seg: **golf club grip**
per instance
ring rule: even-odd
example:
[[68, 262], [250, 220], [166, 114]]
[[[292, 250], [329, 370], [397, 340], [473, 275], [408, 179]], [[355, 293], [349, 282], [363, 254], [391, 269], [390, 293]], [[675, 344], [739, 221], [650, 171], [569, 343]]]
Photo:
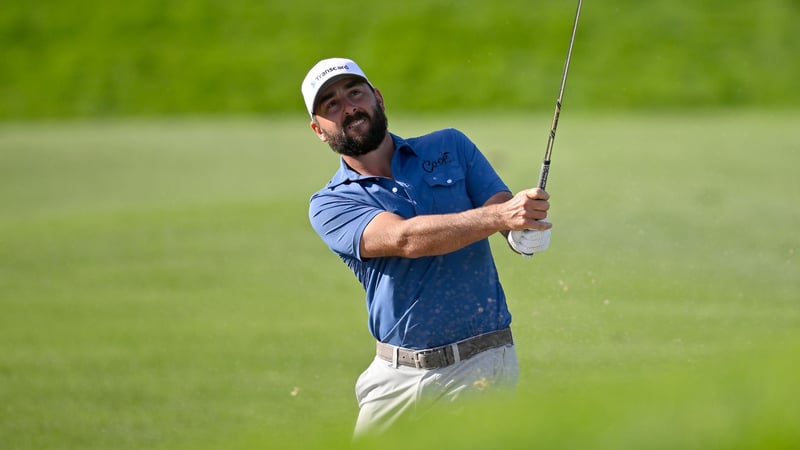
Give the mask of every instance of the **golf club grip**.
[[542, 165], [542, 166], [538, 183], [538, 187], [544, 190], [546, 189], [547, 179], [549, 174], [550, 162], [549, 160], [545, 160]]

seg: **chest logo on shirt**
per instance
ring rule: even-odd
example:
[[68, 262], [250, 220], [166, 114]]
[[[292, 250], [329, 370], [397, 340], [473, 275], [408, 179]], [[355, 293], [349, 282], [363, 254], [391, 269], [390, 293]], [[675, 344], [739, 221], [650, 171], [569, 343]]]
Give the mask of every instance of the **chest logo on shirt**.
[[431, 173], [437, 168], [444, 165], [451, 163], [452, 161], [450, 158], [450, 152], [442, 152], [439, 158], [435, 160], [424, 160], [422, 163], [422, 169], [427, 173]]

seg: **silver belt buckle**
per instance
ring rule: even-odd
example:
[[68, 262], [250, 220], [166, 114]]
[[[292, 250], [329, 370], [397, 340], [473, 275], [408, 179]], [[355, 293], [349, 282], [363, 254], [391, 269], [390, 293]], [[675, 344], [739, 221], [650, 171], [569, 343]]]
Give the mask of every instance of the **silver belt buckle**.
[[453, 355], [453, 364], [458, 364], [461, 360], [460, 352], [457, 343], [454, 343], [450, 345]]
[[413, 355], [413, 360], [416, 368], [419, 369], [423, 369], [422, 364], [420, 360], [420, 356], [423, 354], [420, 352], [414, 352]]

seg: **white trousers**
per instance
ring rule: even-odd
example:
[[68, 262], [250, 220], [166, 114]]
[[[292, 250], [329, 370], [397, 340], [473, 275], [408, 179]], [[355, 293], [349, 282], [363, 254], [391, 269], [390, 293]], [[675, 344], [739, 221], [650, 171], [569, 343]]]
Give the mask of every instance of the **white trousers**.
[[518, 362], [516, 353], [513, 345], [507, 345], [482, 352], [467, 360], [462, 361], [444, 368], [428, 370], [402, 366], [395, 367], [392, 363], [376, 357], [367, 369], [361, 374], [356, 383], [356, 396], [360, 409], [354, 432], [354, 438], [366, 433], [383, 432], [403, 414], [416, 415], [422, 414], [433, 405], [454, 401], [461, 396], [499, 390], [512, 390], [516, 386], [518, 375]]

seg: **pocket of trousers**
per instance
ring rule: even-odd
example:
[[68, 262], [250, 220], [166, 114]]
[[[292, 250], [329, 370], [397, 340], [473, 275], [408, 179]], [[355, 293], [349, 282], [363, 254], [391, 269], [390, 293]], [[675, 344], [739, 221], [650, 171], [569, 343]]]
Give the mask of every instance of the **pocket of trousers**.
[[375, 371], [375, 365], [384, 361], [380, 361], [376, 358], [372, 362], [359, 376], [355, 385], [355, 393], [358, 404], [361, 405], [363, 401], [371, 391], [378, 387], [376, 381], [376, 377], [372, 375]]

